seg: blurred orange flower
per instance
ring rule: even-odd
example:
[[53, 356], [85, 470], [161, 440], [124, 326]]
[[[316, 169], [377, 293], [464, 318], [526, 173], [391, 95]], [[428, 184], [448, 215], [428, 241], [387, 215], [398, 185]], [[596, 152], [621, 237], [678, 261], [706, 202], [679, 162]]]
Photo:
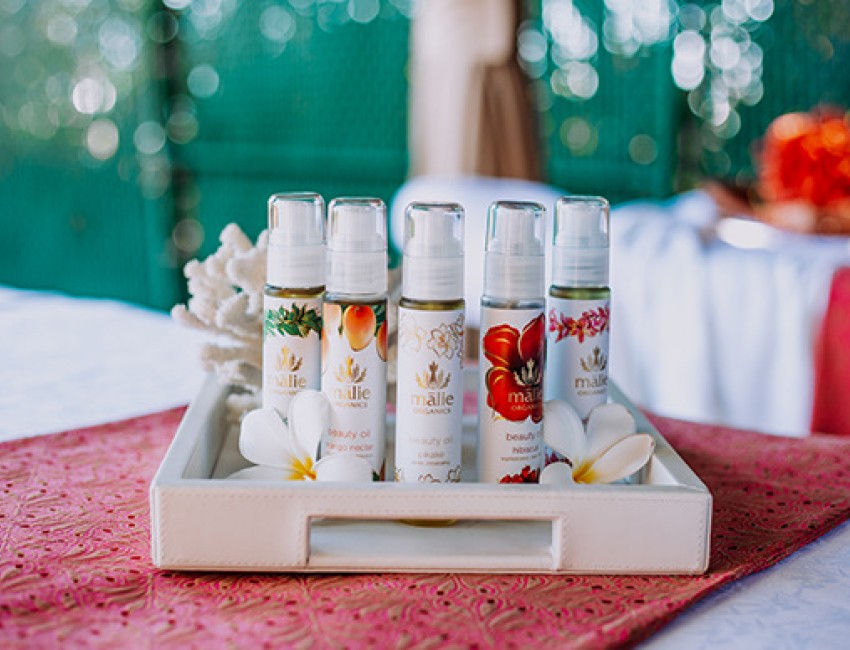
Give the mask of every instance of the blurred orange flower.
[[850, 122], [847, 115], [833, 109], [820, 109], [807, 113], [791, 113], [780, 116], [769, 127], [764, 138], [759, 159], [759, 193], [766, 204], [767, 211], [759, 211], [762, 218], [793, 229], [820, 232], [842, 232], [850, 225]]

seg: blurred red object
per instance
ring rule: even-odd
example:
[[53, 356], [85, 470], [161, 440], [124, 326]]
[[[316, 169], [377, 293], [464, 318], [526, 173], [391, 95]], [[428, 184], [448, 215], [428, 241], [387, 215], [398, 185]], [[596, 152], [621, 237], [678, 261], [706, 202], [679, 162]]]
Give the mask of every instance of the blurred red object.
[[850, 402], [847, 398], [850, 391], [850, 267], [837, 269], [833, 278], [828, 305], [819, 337], [816, 344], [814, 359], [814, 389], [812, 431], [850, 436]]
[[758, 160], [758, 190], [762, 203], [755, 208], [756, 217], [774, 225], [795, 231], [825, 234], [850, 233], [850, 122], [847, 115], [837, 110], [823, 108], [807, 113], [791, 113], [783, 115], [772, 122], [765, 135]]

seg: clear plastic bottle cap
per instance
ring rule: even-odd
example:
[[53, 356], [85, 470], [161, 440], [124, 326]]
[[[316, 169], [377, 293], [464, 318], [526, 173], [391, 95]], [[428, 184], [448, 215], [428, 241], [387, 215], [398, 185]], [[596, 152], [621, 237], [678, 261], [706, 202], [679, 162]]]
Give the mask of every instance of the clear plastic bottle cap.
[[464, 211], [461, 205], [453, 203], [414, 203], [407, 206], [405, 213], [405, 231], [404, 235], [402, 297], [414, 300], [454, 301], [463, 299], [464, 293], [463, 275], [464, 271]]
[[609, 275], [609, 202], [602, 197], [594, 196], [568, 196], [557, 200], [554, 226], [552, 278], [553, 285], [560, 287], [604, 287], [608, 285]]
[[379, 198], [336, 198], [328, 205], [327, 290], [332, 293], [367, 295], [385, 293], [387, 289], [387, 261], [386, 206]]
[[269, 243], [267, 261], [267, 284], [281, 288], [310, 288], [324, 286], [324, 200], [319, 194], [303, 192], [274, 194], [268, 199], [268, 215]]
[[545, 255], [544, 251], [545, 209], [541, 204], [528, 202], [498, 201], [491, 204], [488, 215], [485, 248], [484, 296], [498, 300], [515, 301], [541, 299], [544, 295]]

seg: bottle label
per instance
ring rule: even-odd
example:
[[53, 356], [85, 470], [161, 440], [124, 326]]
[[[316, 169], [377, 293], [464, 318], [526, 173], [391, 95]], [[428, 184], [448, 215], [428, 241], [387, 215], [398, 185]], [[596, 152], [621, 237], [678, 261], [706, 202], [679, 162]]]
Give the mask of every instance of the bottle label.
[[294, 396], [303, 389], [320, 389], [321, 356], [320, 341], [322, 296], [304, 298], [280, 297], [265, 295], [264, 300], [263, 359], [263, 379], [262, 400], [263, 406], [276, 408], [284, 418], [288, 417], [289, 404]]
[[543, 401], [543, 371], [545, 332], [545, 320], [543, 309], [495, 309], [483, 307], [481, 317], [479, 412], [479, 454], [478, 459], [479, 481], [503, 483], [537, 483], [544, 457], [544, 445], [542, 435]]
[[321, 388], [331, 403], [331, 417], [328, 430], [322, 442], [322, 454], [353, 453], [371, 462], [375, 480], [384, 480], [385, 456], [387, 344], [386, 300], [371, 304], [353, 304], [325, 303], [323, 313]]
[[430, 482], [434, 483], [457, 482], [461, 481], [461, 466], [463, 398], [463, 343], [464, 313], [463, 309], [441, 311], [417, 310], [400, 307], [399, 312], [399, 348], [397, 372], [397, 404], [395, 454], [395, 480], [401, 482]]
[[574, 408], [582, 419], [587, 418], [592, 408], [608, 400], [608, 366], [610, 303], [609, 299], [599, 300], [575, 300], [550, 297], [547, 326], [547, 356], [546, 399], [563, 399]]

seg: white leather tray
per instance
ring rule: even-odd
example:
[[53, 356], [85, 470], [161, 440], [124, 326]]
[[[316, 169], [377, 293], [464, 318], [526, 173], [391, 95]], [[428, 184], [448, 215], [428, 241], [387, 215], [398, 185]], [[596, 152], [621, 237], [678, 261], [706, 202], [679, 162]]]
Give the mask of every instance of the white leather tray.
[[[633, 410], [640, 431], [650, 431], [657, 443], [655, 454], [635, 484], [560, 487], [535, 485], [443, 484], [361, 484], [231, 481], [221, 478], [247, 465], [237, 451], [235, 435], [227, 435], [223, 415], [226, 390], [209, 377], [187, 412], [151, 485], [152, 559], [156, 567], [183, 570], [318, 572], [446, 572], [632, 574], [699, 574], [708, 568], [712, 495], [650, 423], [614, 386], [611, 397]], [[464, 430], [464, 477], [474, 474], [475, 420], [469, 419]], [[394, 422], [390, 418], [388, 460], [391, 466]], [[412, 525], [400, 520], [431, 521], [432, 526]]]

